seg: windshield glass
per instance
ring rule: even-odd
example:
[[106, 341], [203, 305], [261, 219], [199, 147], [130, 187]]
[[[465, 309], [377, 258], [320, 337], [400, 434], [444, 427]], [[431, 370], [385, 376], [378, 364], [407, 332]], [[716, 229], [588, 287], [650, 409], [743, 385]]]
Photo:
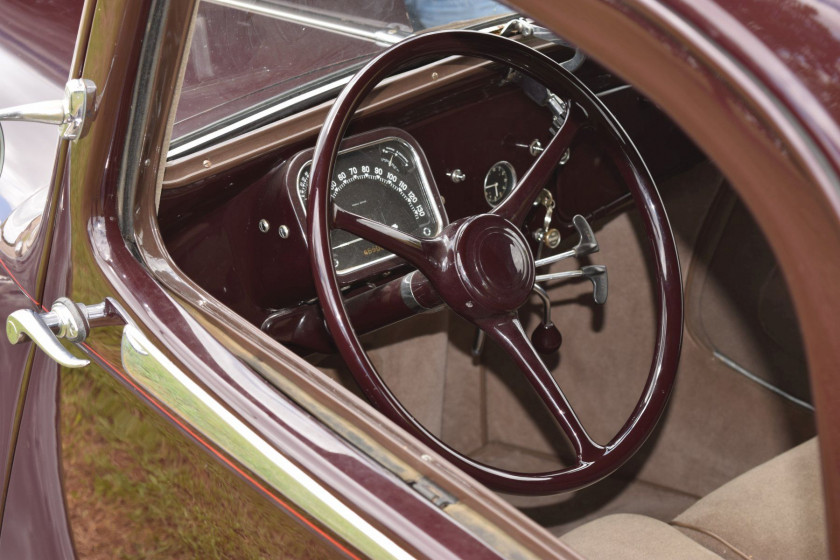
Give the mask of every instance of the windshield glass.
[[490, 0], [359, 0], [352, 2], [333, 0], [203, 0], [199, 7], [172, 137], [183, 143], [197, 132], [212, 129], [215, 124], [248, 114], [250, 108], [264, 105], [268, 101], [296, 97], [306, 92], [313, 93], [356, 69], [374, 55], [415, 32], [435, 27], [453, 25], [464, 27], [483, 19], [508, 15], [511, 9]]

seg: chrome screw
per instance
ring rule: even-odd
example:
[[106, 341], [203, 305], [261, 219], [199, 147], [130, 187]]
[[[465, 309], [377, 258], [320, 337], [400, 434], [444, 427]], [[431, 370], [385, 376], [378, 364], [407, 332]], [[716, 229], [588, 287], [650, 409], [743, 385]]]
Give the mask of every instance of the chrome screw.
[[569, 161], [570, 157], [570, 149], [566, 149], [566, 150], [561, 157], [559, 161], [559, 165], [564, 165]]
[[446, 174], [450, 179], [454, 183], [458, 183], [462, 182], [466, 179], [466, 175], [459, 169], [455, 169], [455, 170], [447, 172]]

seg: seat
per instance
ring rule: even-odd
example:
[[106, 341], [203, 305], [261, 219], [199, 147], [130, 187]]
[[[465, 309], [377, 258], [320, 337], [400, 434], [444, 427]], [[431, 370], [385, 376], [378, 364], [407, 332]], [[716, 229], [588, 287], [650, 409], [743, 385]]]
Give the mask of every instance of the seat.
[[585, 558], [594, 560], [622, 558], [627, 560], [644, 559], [703, 559], [818, 560], [828, 559], [825, 511], [817, 441], [813, 439], [743, 474], [703, 498], [674, 519], [670, 524], [640, 515], [622, 514], [610, 515], [577, 528], [562, 536], [562, 540]]

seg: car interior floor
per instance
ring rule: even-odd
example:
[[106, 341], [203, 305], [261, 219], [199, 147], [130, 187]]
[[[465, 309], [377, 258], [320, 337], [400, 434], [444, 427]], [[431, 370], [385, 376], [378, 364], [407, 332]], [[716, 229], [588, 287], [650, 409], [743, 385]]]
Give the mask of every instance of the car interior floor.
[[[609, 478], [584, 489], [555, 496], [503, 496], [523, 512], [558, 535], [593, 518], [612, 513], [639, 513], [667, 522], [716, 487], [815, 435], [805, 360], [790, 299], [770, 249], [749, 214], [711, 163], [700, 164], [659, 186], [677, 240], [685, 291], [685, 328], [677, 383], [661, 423], [639, 453]], [[476, 329], [448, 310], [422, 314], [365, 337], [372, 360], [398, 398], [428, 428], [454, 448], [484, 462], [525, 473], [559, 469], [573, 457], [563, 435], [509, 358], [489, 341], [477, 359], [471, 354]], [[595, 305], [589, 281], [545, 285], [552, 302], [552, 319], [564, 337], [560, 350], [544, 359], [594, 441], [604, 444], [611, 440], [629, 416], [639, 398], [651, 364], [656, 326], [656, 310], [647, 241], [632, 207], [607, 221], [592, 223], [601, 249], [581, 264], [604, 264], [609, 272], [609, 296], [606, 305]], [[312, 362], [353, 391], [359, 391], [338, 357], [315, 356]], [[519, 311], [526, 332], [533, 332], [543, 313], [537, 297]], [[572, 270], [573, 261], [560, 261], [551, 271]]]

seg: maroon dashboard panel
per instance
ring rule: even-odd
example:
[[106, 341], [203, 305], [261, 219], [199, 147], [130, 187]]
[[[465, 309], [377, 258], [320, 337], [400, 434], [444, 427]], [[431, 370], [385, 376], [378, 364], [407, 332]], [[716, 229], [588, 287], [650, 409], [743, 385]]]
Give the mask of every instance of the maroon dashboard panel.
[[[296, 180], [302, 166], [311, 158], [311, 147], [297, 146], [286, 152], [279, 153], [192, 186], [163, 195], [160, 211], [161, 228], [173, 259], [184, 272], [220, 301], [259, 326], [272, 311], [297, 306], [315, 297], [309, 264], [302, 206], [296, 191]], [[508, 162], [520, 177], [536, 158], [528, 148], [536, 141], [545, 146], [550, 138], [551, 113], [528, 98], [518, 87], [505, 81], [501, 72], [499, 79], [432, 100], [425, 108], [386, 111], [354, 122], [346, 146], [359, 145], [388, 134], [405, 135], [421, 155], [425, 171], [443, 199], [441, 214], [451, 220], [491, 210], [484, 192], [485, 178], [497, 162]], [[547, 184], [557, 202], [553, 226], [564, 232], [571, 231], [571, 217], [579, 213], [591, 219], [607, 218], [627, 202], [627, 189], [599, 144], [597, 135], [583, 132], [571, 148], [569, 160]], [[632, 137], [657, 181], [662, 181], [703, 157], [659, 109], [628, 87], [620, 87], [600, 96]], [[359, 269], [343, 279], [347, 289], [356, 293], [386, 281], [405, 264], [397, 258]], [[525, 235], [541, 225], [544, 213], [537, 208], [525, 225]], [[388, 133], [374, 132], [381, 127], [390, 127]]]

